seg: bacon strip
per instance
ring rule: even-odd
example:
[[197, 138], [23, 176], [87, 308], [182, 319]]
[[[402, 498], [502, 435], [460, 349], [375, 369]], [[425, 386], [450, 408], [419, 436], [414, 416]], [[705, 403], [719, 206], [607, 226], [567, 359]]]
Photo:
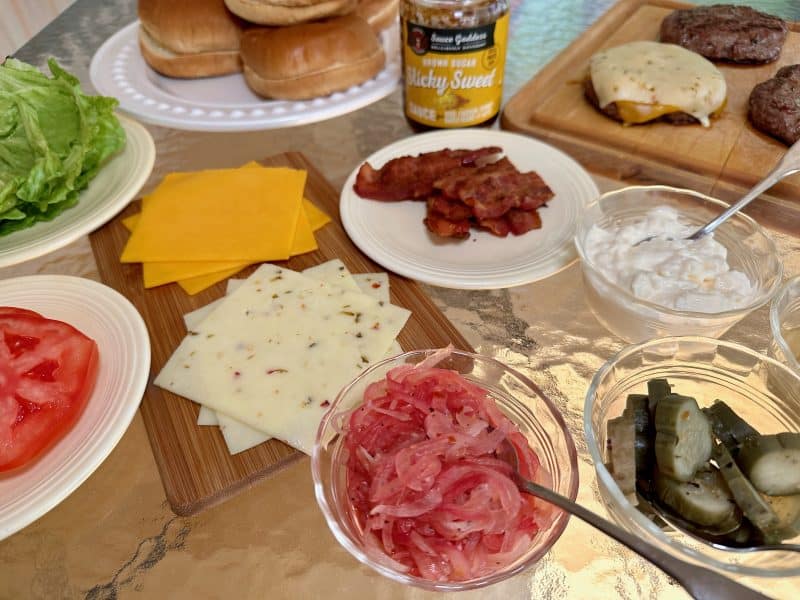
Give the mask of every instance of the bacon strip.
[[474, 216], [479, 220], [501, 217], [513, 208], [522, 208], [526, 210], [532, 210], [541, 206], [553, 197], [553, 193], [538, 174], [534, 172], [522, 173], [505, 157], [498, 161], [476, 169], [466, 170], [462, 169], [456, 170], [435, 181], [434, 187], [446, 197], [459, 200], [472, 208]]
[[377, 170], [368, 163], [364, 163], [357, 174], [354, 190], [359, 196], [376, 200], [391, 201], [427, 198], [433, 191], [433, 182], [443, 175], [460, 167], [474, 167], [477, 161], [482, 158], [498, 154], [503, 150], [498, 147], [493, 146], [470, 150], [461, 149], [453, 150], [449, 149], [421, 154], [415, 157], [405, 156], [390, 160], [384, 166]]

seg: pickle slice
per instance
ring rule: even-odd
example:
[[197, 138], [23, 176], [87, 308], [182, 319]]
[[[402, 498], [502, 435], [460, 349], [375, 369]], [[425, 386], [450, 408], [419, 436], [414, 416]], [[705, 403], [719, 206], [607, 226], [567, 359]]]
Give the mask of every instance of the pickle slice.
[[696, 471], [707, 463], [711, 455], [713, 442], [710, 424], [704, 413], [700, 410], [694, 398], [673, 393], [659, 400], [656, 406], [655, 419], [656, 438], [655, 443], [655, 455], [658, 468], [662, 473], [679, 481], [688, 481], [693, 477]]
[[778, 522], [771, 532], [773, 537], [781, 540], [790, 539], [800, 534], [800, 494], [791, 495], [775, 496], [766, 495], [762, 494], [762, 497], [769, 505], [778, 518]]
[[652, 469], [654, 461], [654, 436], [653, 420], [649, 409], [648, 396], [640, 394], [630, 394], [627, 398], [623, 416], [633, 419], [635, 431], [634, 445], [636, 474], [638, 478], [648, 478]]
[[666, 379], [661, 378], [649, 380], [647, 384], [648, 390], [649, 408], [651, 412], [654, 412], [659, 401], [672, 393], [671, 386]]
[[655, 489], [661, 501], [675, 511], [681, 517], [687, 521], [706, 528], [714, 528], [709, 533], [716, 535], [723, 535], [734, 531], [741, 523], [742, 515], [721, 473], [710, 465], [700, 469], [688, 482], [679, 482], [658, 472], [654, 474]]
[[785, 432], [772, 435], [763, 435], [746, 439], [740, 448], [736, 456], [737, 463], [756, 489], [768, 495], [787, 495], [800, 494], [800, 433], [792, 432]]
[[735, 456], [737, 447], [748, 439], [758, 437], [760, 433], [738, 415], [723, 401], [717, 400], [711, 406], [703, 409], [711, 424], [713, 433], [728, 449]]
[[611, 466], [611, 473], [624, 495], [635, 494], [636, 475], [635, 452], [634, 448], [635, 440], [635, 427], [633, 419], [624, 415], [610, 420], [607, 424], [607, 439], [606, 444], [609, 462]]
[[766, 539], [774, 539], [776, 533], [780, 527], [780, 522], [777, 515], [745, 476], [739, 468], [726, 447], [721, 443], [714, 446], [714, 458], [738, 506], [755, 527], [761, 531]]

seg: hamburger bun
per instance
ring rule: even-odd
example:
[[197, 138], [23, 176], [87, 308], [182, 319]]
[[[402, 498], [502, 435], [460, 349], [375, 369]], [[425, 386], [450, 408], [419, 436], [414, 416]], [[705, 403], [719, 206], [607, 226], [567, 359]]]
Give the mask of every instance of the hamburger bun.
[[263, 25], [281, 26], [297, 24], [328, 17], [348, 14], [355, 10], [358, 0], [224, 0], [229, 10], [247, 21]]
[[223, 0], [138, 0], [138, 11], [140, 20], [139, 45], [144, 60], [155, 70], [170, 77], [191, 78], [217, 76], [241, 71], [239, 52], [240, 40], [244, 27], [240, 20], [226, 9]]
[[323, 96], [343, 90], [372, 78], [382, 69], [385, 62], [384, 52], [375, 34], [365, 20], [354, 14], [327, 20], [279, 28], [255, 28], [247, 31], [242, 38], [241, 52], [246, 83], [258, 94], [268, 98], [297, 100]]
[[355, 13], [367, 21], [371, 28], [377, 33], [391, 26], [398, 20], [399, 14], [399, 0], [359, 0]]

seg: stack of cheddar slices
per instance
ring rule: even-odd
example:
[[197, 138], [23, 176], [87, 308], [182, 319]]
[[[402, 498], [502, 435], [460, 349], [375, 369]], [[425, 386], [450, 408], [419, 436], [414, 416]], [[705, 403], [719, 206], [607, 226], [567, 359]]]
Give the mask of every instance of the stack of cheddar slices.
[[211, 77], [243, 71], [245, 80], [253, 91], [268, 99], [302, 100], [327, 95], [367, 81], [379, 73], [387, 60], [377, 34], [397, 20], [399, 0], [138, 0], [140, 24], [139, 43], [142, 57], [157, 72], [170, 77], [188, 78]]
[[232, 275], [251, 264], [266, 261], [277, 261], [318, 249], [314, 232], [331, 220], [303, 196], [306, 177], [305, 171], [287, 168], [262, 167], [257, 163], [250, 163], [240, 168], [168, 174], [153, 193], [143, 199], [141, 212], [123, 221], [131, 234], [121, 256], [122, 262], [142, 262], [144, 286], [148, 288], [176, 281], [188, 294], [194, 294]]

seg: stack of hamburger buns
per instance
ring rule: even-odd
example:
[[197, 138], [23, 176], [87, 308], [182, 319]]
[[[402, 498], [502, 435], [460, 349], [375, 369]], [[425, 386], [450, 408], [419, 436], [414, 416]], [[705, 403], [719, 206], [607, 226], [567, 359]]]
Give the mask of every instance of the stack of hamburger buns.
[[142, 56], [149, 66], [163, 75], [180, 78], [213, 77], [242, 71], [249, 88], [261, 96], [274, 99], [299, 100], [327, 95], [367, 81], [380, 72], [386, 59], [378, 37], [381, 30], [393, 24], [397, 18], [399, 0], [138, 0], [138, 12], [140, 20], [139, 43]]

